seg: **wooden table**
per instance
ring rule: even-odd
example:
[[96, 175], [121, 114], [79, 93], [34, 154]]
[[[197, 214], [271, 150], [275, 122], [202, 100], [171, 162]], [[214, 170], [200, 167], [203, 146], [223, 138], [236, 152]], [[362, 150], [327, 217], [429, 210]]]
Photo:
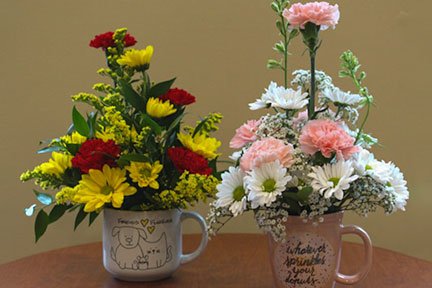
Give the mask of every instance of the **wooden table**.
[[[245, 287], [268, 288], [272, 287], [272, 278], [269, 263], [266, 238], [262, 235], [252, 234], [221, 234], [210, 241], [206, 251], [201, 257], [191, 263], [184, 265], [175, 273], [173, 278], [161, 282], [149, 283], [132, 283], [119, 281], [111, 277], [104, 269], [101, 262], [101, 243], [94, 243], [55, 250], [28, 257], [6, 264], [0, 265], [0, 287], [9, 288], [112, 288], [141, 287], [181, 287], [194, 288], [230, 287], [237, 288]], [[355, 287], [385, 288], [390, 287], [422, 288], [432, 287], [432, 263], [427, 262], [380, 248], [374, 248], [374, 261], [372, 270], [366, 279]], [[351, 243], [344, 243], [343, 249], [342, 272], [348, 273], [355, 269], [357, 263], [363, 259], [363, 249], [360, 245]], [[184, 240], [185, 251], [190, 251], [197, 247], [200, 237], [196, 235], [185, 235]], [[349, 287], [341, 285], [339, 287]]]

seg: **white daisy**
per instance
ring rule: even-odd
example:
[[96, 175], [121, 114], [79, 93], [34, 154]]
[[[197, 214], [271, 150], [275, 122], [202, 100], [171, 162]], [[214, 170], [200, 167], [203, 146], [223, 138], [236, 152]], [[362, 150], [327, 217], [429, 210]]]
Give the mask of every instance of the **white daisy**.
[[355, 169], [356, 173], [362, 176], [368, 175], [372, 177], [376, 181], [382, 184], [386, 185], [390, 180], [392, 176], [393, 170], [392, 166], [390, 164], [383, 161], [379, 161], [375, 159], [374, 154], [365, 149], [363, 149], [354, 156], [354, 160], [353, 165]]
[[303, 93], [300, 86], [297, 91], [290, 88], [285, 88], [281, 86], [277, 86], [276, 82], [271, 82], [269, 86], [264, 93], [261, 98], [256, 100], [256, 102], [249, 104], [251, 110], [256, 110], [269, 107], [280, 108], [288, 110], [300, 110], [308, 104], [308, 93]]
[[222, 183], [216, 186], [218, 193], [216, 194], [217, 198], [216, 205], [215, 203], [216, 208], [229, 207], [229, 209], [234, 216], [235, 217], [243, 212], [246, 208], [246, 187], [244, 181], [245, 174], [240, 168], [230, 167], [228, 172], [222, 173]]
[[390, 182], [392, 175], [393, 169], [391, 165], [390, 164], [392, 163], [387, 163], [384, 161], [379, 161], [375, 159], [371, 160], [366, 167], [366, 174], [371, 176], [373, 179], [382, 184], [386, 184]]
[[311, 184], [313, 189], [317, 191], [327, 199], [334, 195], [338, 200], [342, 200], [344, 195], [344, 190], [349, 189], [350, 183], [357, 179], [359, 175], [353, 175], [354, 171], [351, 161], [342, 161], [337, 162], [336, 164], [325, 164], [324, 166], [312, 167], [313, 172], [307, 175], [312, 178]]
[[276, 83], [272, 81], [267, 89], [265, 89], [265, 93], [263, 93], [261, 98], [256, 100], [254, 103], [251, 103], [249, 104], [250, 110], [257, 110], [269, 107], [272, 102], [273, 97], [275, 93], [275, 91], [278, 87]]
[[375, 158], [374, 159], [374, 154], [370, 153], [369, 151], [365, 149], [361, 149], [361, 151], [360, 152], [355, 154], [353, 158], [354, 158], [353, 165], [355, 169], [356, 173], [362, 176], [366, 175], [368, 171], [371, 171], [371, 167], [370, 164]]
[[232, 155], [229, 156], [230, 159], [237, 162], [239, 160], [243, 153], [243, 151], [235, 151], [237, 152], [233, 152]]
[[395, 208], [401, 210], [405, 211], [405, 207], [408, 199], [409, 197], [409, 192], [406, 184], [407, 184], [403, 174], [398, 167], [397, 167], [392, 163], [388, 163], [388, 164], [391, 168], [392, 171], [390, 180], [387, 184], [391, 193], [395, 196]]
[[280, 108], [287, 110], [300, 110], [308, 104], [308, 93], [303, 93], [300, 86], [297, 91], [290, 88], [279, 87], [274, 91], [275, 93], [272, 98], [271, 107]]
[[253, 169], [245, 179], [249, 191], [248, 198], [251, 203], [252, 209], [265, 206], [268, 206], [276, 200], [277, 196], [280, 196], [285, 189], [287, 184], [292, 178], [291, 176], [287, 175], [287, 169], [282, 166], [279, 161], [274, 161], [276, 162], [267, 163]]
[[321, 96], [329, 100], [335, 104], [336, 105], [345, 105], [345, 106], [349, 105], [351, 106], [359, 103], [362, 101], [363, 97], [357, 94], [353, 94], [345, 92], [336, 87], [333, 89], [327, 89], [323, 91]]

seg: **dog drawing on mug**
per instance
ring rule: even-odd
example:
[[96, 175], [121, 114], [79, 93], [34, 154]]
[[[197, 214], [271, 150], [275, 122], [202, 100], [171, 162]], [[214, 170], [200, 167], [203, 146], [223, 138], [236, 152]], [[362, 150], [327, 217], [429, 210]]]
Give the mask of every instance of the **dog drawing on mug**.
[[[112, 229], [112, 236], [118, 238], [119, 245], [115, 249], [111, 247], [111, 257], [114, 262], [116, 262], [120, 269], [143, 270], [159, 268], [163, 266], [172, 259], [171, 246], [167, 246], [166, 233], [162, 234], [159, 240], [153, 242], [147, 241], [147, 234], [143, 229], [127, 226], [118, 227], [117, 226]], [[143, 240], [142, 247], [139, 239]]]
[[118, 238], [119, 245], [115, 249], [111, 247], [111, 257], [118, 265], [122, 269], [130, 269], [137, 270], [139, 267], [138, 262], [142, 260], [143, 256], [143, 252], [141, 247], [139, 243], [141, 238], [145, 240], [147, 236], [146, 232], [142, 229], [137, 228], [128, 226], [119, 227], [115, 226], [112, 231], [112, 236]]

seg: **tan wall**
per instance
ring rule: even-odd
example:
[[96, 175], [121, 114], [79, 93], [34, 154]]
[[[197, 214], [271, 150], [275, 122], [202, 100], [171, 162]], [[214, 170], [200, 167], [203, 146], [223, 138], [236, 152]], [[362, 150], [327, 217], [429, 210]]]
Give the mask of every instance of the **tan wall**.
[[[153, 44], [156, 50], [151, 71], [154, 80], [163, 80], [177, 74], [179, 85], [199, 97], [198, 103], [190, 112], [189, 119], [213, 110], [225, 113], [225, 121], [219, 134], [225, 144], [223, 151], [228, 156], [227, 144], [235, 128], [246, 120], [261, 115], [247, 110], [247, 104], [259, 96], [271, 79], [281, 82], [281, 74], [265, 69], [266, 58], [274, 55], [270, 48], [277, 39], [273, 15], [269, 7], [270, 0], [175, 1], [145, 0], [78, 0], [72, 1], [36, 0], [3, 0], [0, 4], [1, 105], [0, 122], [1, 179], [0, 224], [0, 263], [49, 249], [81, 243], [100, 240], [100, 218], [92, 228], [82, 227], [73, 233], [71, 216], [52, 226], [37, 246], [33, 242], [33, 219], [27, 219], [23, 213], [23, 208], [34, 201], [31, 184], [21, 184], [18, 179], [21, 172], [46, 158], [34, 154], [39, 140], [51, 138], [64, 133], [70, 121], [71, 102], [69, 96], [76, 92], [90, 91], [92, 84], [100, 80], [95, 71], [104, 65], [101, 53], [87, 46], [90, 38], [99, 33], [125, 26], [140, 41], [140, 45]], [[431, 145], [430, 110], [432, 106], [430, 69], [432, 37], [429, 12], [432, 8], [432, 1], [380, 0], [338, 1], [342, 12], [341, 22], [336, 30], [323, 33], [324, 42], [318, 57], [318, 66], [335, 76], [338, 68], [338, 56], [345, 49], [352, 48], [358, 55], [369, 75], [367, 83], [375, 96], [377, 106], [374, 110], [367, 129], [380, 138], [385, 147], [374, 150], [379, 157], [396, 162], [405, 173], [412, 195], [407, 212], [387, 217], [379, 213], [364, 220], [352, 215], [346, 216], [346, 222], [360, 224], [368, 230], [376, 245], [431, 260], [432, 225], [430, 219], [431, 193]], [[227, 226], [226, 232], [257, 232], [250, 215], [245, 215]], [[295, 56], [290, 59], [292, 68], [306, 68], [307, 57]], [[336, 83], [346, 89], [352, 89], [349, 82], [337, 79]], [[303, 50], [302, 45], [294, 45], [294, 52], [299, 56]], [[188, 223], [186, 231], [196, 231], [196, 227]]]

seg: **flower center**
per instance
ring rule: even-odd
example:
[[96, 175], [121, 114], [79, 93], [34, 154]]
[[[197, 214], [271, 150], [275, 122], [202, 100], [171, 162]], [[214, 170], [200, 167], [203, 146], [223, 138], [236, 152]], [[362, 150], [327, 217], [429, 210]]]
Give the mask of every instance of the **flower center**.
[[108, 195], [114, 191], [114, 189], [110, 186], [104, 186], [103, 188], [102, 186], [101, 192], [102, 194], [107, 195]]
[[365, 170], [369, 171], [367, 170], [373, 170], [373, 169], [370, 165], [367, 165], [365, 166]]
[[387, 182], [386, 185], [388, 187], [392, 187], [392, 184], [389, 182]]
[[233, 192], [233, 199], [237, 202], [242, 200], [245, 194], [245, 188], [244, 190], [243, 186], [238, 186]]
[[333, 183], [333, 187], [335, 187], [339, 184], [340, 178], [333, 177], [328, 180]]
[[140, 169], [140, 171], [139, 171], [141, 175], [147, 178], [149, 178], [151, 175], [151, 171], [147, 169]]
[[276, 187], [276, 181], [273, 179], [266, 179], [268, 180], [264, 181], [263, 186], [262, 184], [264, 192], [269, 192], [269, 193], [274, 191]]

